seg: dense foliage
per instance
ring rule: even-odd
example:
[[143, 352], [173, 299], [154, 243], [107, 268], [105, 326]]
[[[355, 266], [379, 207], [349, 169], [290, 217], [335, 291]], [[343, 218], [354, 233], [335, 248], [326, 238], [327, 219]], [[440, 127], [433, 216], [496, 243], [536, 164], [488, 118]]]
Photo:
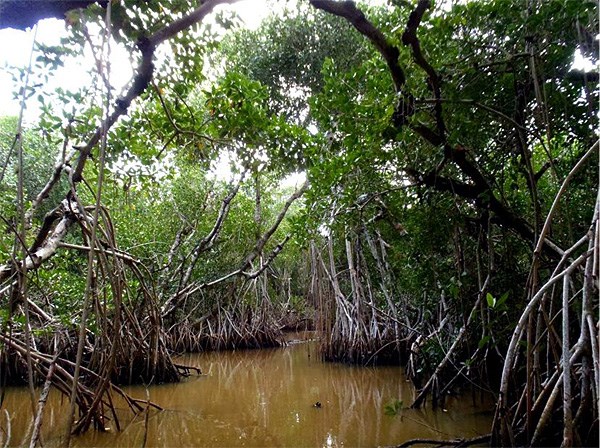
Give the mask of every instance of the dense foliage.
[[[97, 5], [68, 14], [69, 37], [58, 47], [39, 46], [31, 83], [22, 92], [41, 110], [38, 122], [19, 134], [14, 117], [0, 120], [0, 203], [5, 231], [0, 238], [3, 381], [46, 376], [51, 356], [64, 350], [65, 373], [60, 377], [62, 391], [76, 398], [82, 415], [76, 430], [101, 422], [96, 397], [107, 393], [107, 382], [171, 381], [187, 371], [169, 360], [173, 351], [271, 346], [281, 343], [282, 329], [317, 328], [323, 357], [330, 360], [363, 363], [401, 363], [420, 391], [413, 405], [439, 404], [450, 391], [471, 383], [499, 398], [491, 441], [498, 444], [592, 444], [597, 442], [598, 346], [598, 165], [598, 74], [572, 67], [577, 52], [597, 65], [597, 1], [551, 1], [393, 2], [380, 6], [318, 0], [287, 6], [255, 30], [244, 29], [233, 13], [221, 12], [207, 16], [220, 0], [202, 4], [186, 0], [144, 3], [121, 0], [106, 10]], [[45, 91], [43, 84], [66, 57], [83, 58], [84, 47], [95, 56], [89, 85], [78, 91]], [[113, 45], [131, 52], [136, 69], [133, 79], [121, 94], [110, 86], [108, 36]], [[97, 373], [77, 396], [79, 366]], [[308, 178], [304, 186], [281, 186], [299, 176]], [[35, 348], [28, 347], [31, 331], [37, 336]]]

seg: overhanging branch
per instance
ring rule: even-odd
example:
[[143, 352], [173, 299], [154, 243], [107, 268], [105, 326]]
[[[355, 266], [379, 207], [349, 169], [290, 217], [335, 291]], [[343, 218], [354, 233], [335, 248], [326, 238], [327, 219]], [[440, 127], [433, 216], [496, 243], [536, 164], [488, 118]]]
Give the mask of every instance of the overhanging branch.
[[[75, 148], [79, 154], [76, 164], [70, 172], [71, 181], [73, 188], [83, 180], [82, 174], [86, 163], [93, 150], [98, 144], [103, 134], [107, 132], [128, 109], [132, 102], [142, 94], [150, 84], [154, 70], [153, 62], [154, 52], [158, 45], [178, 33], [201, 21], [219, 4], [230, 4], [239, 0], [208, 0], [188, 15], [173, 22], [149, 37], [139, 39], [137, 46], [142, 56], [140, 63], [125, 95], [116, 100], [116, 104], [113, 111], [97, 128], [84, 146]], [[34, 251], [25, 259], [25, 265], [28, 270], [37, 268], [55, 253], [70, 227], [76, 220], [72, 214], [67, 213], [60, 218], [57, 214], [56, 219], [46, 221], [35, 240]], [[64, 166], [64, 162], [60, 167], [56, 167], [51, 179], [48, 184], [36, 199], [41, 201], [57, 181]], [[14, 268], [9, 263], [0, 267], [0, 282], [6, 280], [11, 274]], [[71, 202], [67, 197], [63, 202]]]
[[383, 33], [378, 29], [367, 19], [362, 11], [358, 9], [353, 1], [312, 0], [310, 0], [311, 5], [318, 9], [344, 18], [356, 28], [357, 30], [371, 41], [386, 61], [392, 77], [397, 92], [400, 92], [406, 80], [404, 73], [398, 62], [399, 56], [399, 50], [388, 42]]
[[140, 96], [148, 87], [152, 78], [154, 70], [153, 59], [155, 49], [163, 42], [195, 24], [201, 22], [217, 5], [234, 3], [239, 0], [210, 0], [205, 2], [191, 13], [173, 22], [149, 37], [138, 39], [137, 46], [142, 56], [140, 64], [131, 82], [131, 86], [125, 95], [117, 100], [115, 108], [111, 115], [98, 126], [86, 145], [80, 148], [80, 155], [72, 175], [75, 183], [80, 182], [84, 166], [93, 149], [98, 143], [102, 134], [112, 127], [121, 115], [126, 113], [133, 100]]

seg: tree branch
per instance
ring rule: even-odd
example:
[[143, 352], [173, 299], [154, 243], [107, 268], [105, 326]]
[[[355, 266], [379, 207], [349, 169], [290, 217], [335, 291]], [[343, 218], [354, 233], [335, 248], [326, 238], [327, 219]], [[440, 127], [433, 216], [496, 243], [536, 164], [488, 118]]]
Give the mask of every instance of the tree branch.
[[394, 448], [405, 448], [409, 447], [413, 445], [426, 445], [430, 446], [434, 445], [443, 446], [459, 446], [461, 447], [473, 445], [479, 445], [487, 443], [491, 440], [491, 434], [485, 434], [487, 435], [478, 436], [473, 438], [467, 439], [440, 440], [432, 439], [412, 439], [402, 443]]
[[[242, 275], [252, 279], [254, 274], [259, 275], [262, 271], [255, 273], [244, 273], [250, 267], [252, 262], [262, 251], [264, 247], [281, 223], [290, 207], [292, 203], [304, 194], [308, 187], [308, 180], [303, 185], [303, 186], [288, 198], [281, 211], [277, 217], [274, 223], [257, 242], [255, 246], [243, 262], [239, 268], [215, 280], [198, 284], [192, 284], [188, 285], [183, 289], [177, 292], [163, 305], [161, 314], [163, 319], [171, 315], [177, 308], [184, 298], [203, 289], [214, 286], [231, 278]], [[272, 262], [279, 253], [283, 247], [288, 238], [287, 238], [276, 247], [268, 259], [265, 267]]]
[[204, 2], [197, 8], [188, 15], [176, 20], [155, 33], [149, 40], [150, 44], [155, 47], [164, 41], [200, 22], [219, 4], [233, 4], [240, 0], [209, 0]]
[[25, 220], [27, 228], [31, 227], [33, 215], [37, 209], [45, 199], [49, 197], [50, 193], [55, 186], [60, 181], [60, 177], [64, 170], [68, 172], [68, 165], [75, 154], [75, 150], [71, 150], [68, 154], [65, 155], [67, 141], [65, 140], [62, 150], [63, 150], [63, 156], [60, 161], [57, 161], [54, 166], [54, 169], [50, 178], [46, 184], [33, 200], [31, 205], [25, 215]]
[[362, 11], [358, 9], [353, 1], [314, 0], [310, 0], [311, 5], [318, 9], [344, 18], [354, 26], [357, 30], [371, 41], [386, 61], [388, 66], [397, 92], [401, 92], [403, 86], [406, 80], [404, 73], [398, 62], [399, 54], [399, 50], [388, 42], [382, 32], [378, 29], [367, 19]]
[[257, 242], [253, 250], [245, 260], [240, 268], [241, 272], [249, 268], [252, 262], [262, 251], [264, 247], [271, 237], [275, 232], [284, 218], [293, 202], [303, 195], [308, 188], [308, 179], [300, 189], [295, 192], [286, 202], [274, 223]]
[[[468, 161], [464, 155], [456, 153], [453, 160], [459, 159], [460, 166], [467, 172], [472, 173], [473, 177], [478, 180], [471, 184], [438, 175], [437, 170], [424, 174], [410, 168], [405, 170], [415, 184], [431, 187], [440, 192], [448, 192], [457, 196], [474, 201], [477, 206], [482, 209], [488, 209], [496, 215], [495, 223], [510, 229], [526, 241], [533, 247], [535, 234], [533, 230], [527, 221], [513, 212], [497, 199], [488, 184], [475, 167]], [[546, 237], [544, 249], [548, 255], [553, 257], [562, 256], [564, 251]]]
[[[403, 44], [411, 47], [415, 61], [427, 74], [430, 85], [434, 92], [436, 131], [420, 123], [411, 123], [410, 128], [433, 146], [444, 145], [445, 160], [452, 160], [458, 167], [474, 184], [468, 184], [438, 176], [436, 171], [423, 176], [413, 171], [407, 170], [419, 183], [430, 186], [440, 191], [447, 191], [475, 201], [482, 208], [488, 208], [496, 214], [500, 223], [515, 231], [519, 235], [532, 244], [535, 236], [533, 229], [525, 220], [511, 211], [495, 196], [491, 187], [482, 172], [466, 156], [466, 149], [459, 145], [452, 147], [446, 142], [445, 133], [446, 129], [442, 114], [441, 79], [437, 73], [424, 57], [416, 34], [425, 12], [430, 6], [430, 0], [420, 0], [416, 7], [411, 13], [402, 38]], [[369, 38], [387, 62], [397, 91], [402, 95], [392, 119], [398, 128], [407, 123], [407, 119], [414, 111], [414, 98], [401, 90], [405, 81], [405, 76], [398, 62], [399, 53], [397, 48], [390, 45], [381, 31], [374, 27], [352, 1], [310, 0], [311, 4], [317, 8], [346, 19], [362, 34]], [[561, 256], [563, 251], [553, 243], [545, 248], [554, 256]]]
[[73, 182], [77, 183], [81, 181], [84, 166], [93, 149], [98, 143], [102, 134], [113, 126], [121, 115], [126, 113], [132, 101], [142, 94], [147, 88], [152, 78], [154, 69], [153, 60], [154, 52], [158, 45], [182, 31], [199, 22], [219, 4], [230, 4], [239, 0], [209, 0], [188, 15], [173, 22], [149, 37], [138, 39], [137, 46], [141, 53], [142, 58], [130, 87], [125, 96], [116, 100], [116, 105], [112, 114], [98, 126], [86, 145], [80, 148], [80, 155], [75, 168], [72, 174]]
[[[74, 214], [70, 212], [66, 212], [61, 215], [60, 219], [43, 243], [34, 251], [30, 251], [30, 254], [26, 257], [24, 262], [26, 271], [29, 271], [37, 268], [45, 261], [53, 256], [58, 248], [62, 240], [67, 233], [69, 229], [77, 220]], [[13, 267], [9, 264], [0, 267], [0, 282], [4, 281], [12, 275]]]
[[416, 7], [411, 13], [406, 27], [402, 37], [402, 41], [405, 46], [410, 46], [412, 50], [414, 60], [427, 74], [430, 86], [433, 91], [436, 101], [434, 107], [437, 131], [439, 138], [444, 142], [446, 129], [442, 114], [442, 106], [440, 101], [441, 95], [441, 80], [438, 74], [425, 58], [422, 52], [419, 40], [416, 33], [426, 10], [430, 8], [431, 4], [430, 0], [420, 0]]
[[180, 288], [187, 285], [191, 277], [194, 268], [201, 254], [213, 247], [214, 243], [218, 237], [222, 228], [222, 226], [229, 212], [231, 203], [233, 199], [237, 194], [245, 176], [243, 174], [237, 183], [223, 200], [216, 220], [210, 232], [201, 240], [197, 243], [192, 252], [190, 265], [188, 267], [180, 283]]
[[[238, 0], [208, 0], [190, 14], [171, 23], [148, 38], [141, 38], [136, 44], [141, 53], [142, 58], [135, 75], [132, 79], [130, 87], [124, 96], [116, 100], [116, 105], [113, 111], [96, 129], [85, 146], [73, 148], [80, 152], [75, 166], [70, 172], [71, 185], [75, 186], [83, 180], [82, 175], [85, 164], [104, 133], [116, 123], [120, 116], [124, 115], [134, 99], [138, 97], [146, 90], [152, 79], [154, 68], [153, 61], [154, 51], [158, 45], [179, 32], [199, 22], [219, 4], [230, 4]], [[56, 251], [71, 225], [77, 220], [72, 213], [65, 213], [47, 239], [53, 221], [47, 221], [40, 231], [34, 244], [35, 250], [26, 259], [24, 263], [27, 269], [34, 269], [40, 266], [42, 262], [51, 257]], [[60, 173], [64, 167], [64, 162], [60, 167], [56, 167], [51, 179], [36, 199], [35, 204], [42, 200], [58, 180]], [[6, 280], [11, 274], [14, 268], [10, 265], [0, 266], [0, 282]], [[70, 198], [63, 200], [63, 204], [70, 205]]]
[[269, 266], [273, 260], [277, 257], [291, 237], [291, 235], [286, 235], [283, 241], [278, 244], [273, 250], [269, 256], [262, 265], [259, 269], [253, 272], [241, 272], [247, 279], [255, 279], [265, 271]]

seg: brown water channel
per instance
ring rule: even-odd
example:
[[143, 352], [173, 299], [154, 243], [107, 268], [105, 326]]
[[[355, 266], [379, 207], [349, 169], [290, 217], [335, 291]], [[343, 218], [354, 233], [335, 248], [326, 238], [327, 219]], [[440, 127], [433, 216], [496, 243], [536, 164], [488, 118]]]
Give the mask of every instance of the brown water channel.
[[[204, 375], [190, 378], [181, 383], [148, 387], [135, 386], [126, 389], [132, 395], [146, 400], [147, 391], [150, 399], [164, 407], [164, 411], [151, 411], [147, 423], [146, 446], [176, 447], [291, 446], [309, 447], [394, 445], [413, 438], [435, 438], [472, 437], [489, 432], [491, 420], [490, 403], [474, 405], [471, 395], [448, 399], [445, 409], [401, 410], [398, 415], [386, 415], [385, 407], [397, 399], [409, 405], [414, 396], [414, 390], [399, 367], [383, 367], [367, 368], [320, 362], [314, 342], [289, 345], [285, 348], [187, 355], [178, 361], [202, 368]], [[143, 446], [146, 423], [143, 416], [132, 419], [123, 411], [122, 432], [111, 430], [105, 433], [91, 432], [73, 439], [72, 446]], [[8, 389], [4, 406], [11, 418], [12, 445], [17, 446], [27, 443], [31, 424], [31, 407], [28, 391], [24, 389]], [[58, 393], [53, 393], [47, 405], [43, 435], [44, 446], [62, 446], [67, 404]], [[0, 414], [0, 426], [6, 429], [6, 413]]]

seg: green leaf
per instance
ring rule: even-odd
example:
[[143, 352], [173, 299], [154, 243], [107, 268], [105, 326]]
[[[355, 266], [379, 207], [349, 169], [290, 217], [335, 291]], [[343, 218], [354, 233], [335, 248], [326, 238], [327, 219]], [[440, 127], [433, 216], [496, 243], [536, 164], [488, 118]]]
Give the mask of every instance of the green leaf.
[[481, 349], [486, 346], [491, 339], [491, 336], [487, 335], [480, 340], [478, 344], [478, 348]]
[[488, 292], [486, 295], [486, 297], [487, 303], [490, 308], [494, 308], [496, 304], [496, 299]]
[[496, 304], [497, 307], [499, 307], [503, 305], [506, 301], [507, 300], [509, 295], [509, 291], [506, 291], [498, 300]]

